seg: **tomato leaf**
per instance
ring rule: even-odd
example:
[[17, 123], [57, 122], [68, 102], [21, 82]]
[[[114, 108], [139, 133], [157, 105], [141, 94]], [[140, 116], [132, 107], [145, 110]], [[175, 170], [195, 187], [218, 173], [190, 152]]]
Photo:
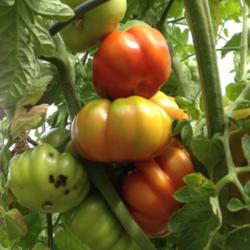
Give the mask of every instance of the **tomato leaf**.
[[177, 248], [180, 250], [191, 250], [210, 249], [209, 247], [215, 234], [218, 230], [221, 224], [221, 213], [218, 201], [217, 193], [215, 185], [209, 180], [200, 174], [192, 174], [185, 177], [184, 180], [186, 182], [187, 186], [179, 190], [175, 195], [176, 199], [179, 201], [188, 203], [184, 207], [179, 210], [171, 217], [170, 226], [170, 231], [177, 236]]
[[32, 129], [34, 129], [40, 126], [44, 119], [48, 106], [47, 104], [40, 104], [42, 105], [35, 106], [30, 109], [25, 107], [21, 107], [17, 109], [11, 123], [10, 130], [11, 134], [16, 137], [21, 136], [28, 131]]
[[37, 241], [39, 235], [42, 229], [45, 225], [45, 224], [43, 221], [42, 215], [41, 214], [32, 212], [28, 214], [24, 217], [25, 223], [26, 224], [28, 228], [28, 232], [27, 235], [20, 240], [19, 245], [24, 249], [30, 249], [34, 246]]
[[200, 136], [199, 136], [195, 138], [194, 138], [191, 144], [191, 148], [194, 155], [201, 163], [209, 169], [213, 168], [219, 164], [224, 160], [224, 149], [222, 143], [217, 139], [216, 138], [208, 139], [204, 137]]
[[[38, 58], [39, 55], [49, 56], [53, 56], [55, 51], [54, 44], [48, 30], [47, 23], [48, 20], [44, 19], [33, 10], [39, 11], [37, 10], [43, 9], [41, 1], [16, 1], [13, 6], [0, 6], [0, 20], [1, 26], [0, 33], [1, 37], [0, 42], [0, 51], [1, 55], [0, 60], [0, 68], [2, 69], [0, 72], [0, 107], [5, 108], [10, 108], [16, 105], [18, 101], [28, 94], [34, 92], [33, 86], [47, 86], [47, 81], [38, 84], [36, 81], [39, 79], [42, 73], [40, 64]], [[49, 13], [45, 18], [54, 19], [58, 14], [63, 15], [60, 11], [61, 9], [64, 14], [65, 5], [59, 3], [50, 4]]]
[[25, 236], [27, 233], [27, 227], [24, 221], [24, 219], [20, 212], [16, 209], [12, 209], [6, 212], [5, 213], [6, 229], [8, 233], [10, 239], [15, 239], [21, 236]]
[[35, 12], [39, 15], [43, 16], [47, 16], [51, 18], [52, 19], [60, 21], [65, 21], [70, 18], [74, 16], [74, 13], [72, 9], [68, 6], [62, 3], [58, 0], [38, 0], [40, 1], [34, 0], [25, 0], [26, 4]]
[[245, 206], [242, 202], [242, 201], [237, 198], [231, 198], [228, 203], [227, 205], [227, 209], [232, 212], [236, 212], [241, 210], [245, 208]]
[[223, 249], [232, 250], [238, 249], [243, 250], [247, 250], [249, 249], [250, 241], [250, 225], [245, 225], [243, 226], [238, 228], [230, 232], [226, 239], [225, 246], [225, 248]]

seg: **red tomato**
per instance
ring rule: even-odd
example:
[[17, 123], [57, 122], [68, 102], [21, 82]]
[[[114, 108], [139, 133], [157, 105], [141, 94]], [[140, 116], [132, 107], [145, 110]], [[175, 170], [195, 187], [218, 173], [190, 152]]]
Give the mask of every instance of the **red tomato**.
[[102, 97], [107, 97], [113, 99], [121, 97], [127, 97], [133, 95], [137, 95], [149, 98], [153, 96], [165, 82], [169, 77], [171, 69], [171, 59], [166, 41], [163, 35], [157, 30], [149, 26], [143, 26], [141, 25], [130, 28], [126, 32], [120, 31], [115, 31], [111, 33], [103, 40], [99, 49], [94, 58], [93, 67], [93, 83], [98, 93]]
[[184, 186], [183, 177], [188, 174], [192, 173], [194, 171], [194, 167], [190, 158], [187, 152], [179, 147], [169, 144], [163, 154], [152, 160], [135, 163], [135, 170], [128, 173], [123, 182], [122, 187], [122, 196], [131, 214], [147, 235], [151, 237], [157, 237], [164, 236], [168, 231], [168, 224], [171, 214], [182, 205], [174, 199], [173, 195], [180, 187]]

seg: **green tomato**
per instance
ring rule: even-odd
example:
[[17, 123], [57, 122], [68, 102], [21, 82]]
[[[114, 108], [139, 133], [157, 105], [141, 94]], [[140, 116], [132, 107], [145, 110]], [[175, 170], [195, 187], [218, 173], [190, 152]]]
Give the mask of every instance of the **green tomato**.
[[17, 199], [20, 204], [32, 210], [40, 211], [49, 213], [58, 212], [63, 212], [79, 204], [87, 195], [89, 188], [89, 183], [86, 171], [81, 164], [74, 159], [73, 156], [67, 153], [60, 153], [53, 147], [47, 144], [42, 144], [34, 148], [27, 150], [22, 155], [17, 155], [11, 159], [9, 167], [8, 180], [8, 186]]
[[92, 193], [77, 207], [69, 211], [63, 215], [64, 226], [69, 230], [86, 245], [92, 250], [128, 250], [134, 244], [125, 232], [103, 199], [97, 194]]
[[[61, 33], [68, 48], [73, 52], [80, 52], [85, 50], [93, 45], [102, 38], [109, 33], [115, 30], [126, 12], [127, 2], [126, 0], [110, 0], [93, 9], [89, 11], [83, 16], [73, 22], [63, 29]], [[68, 5], [73, 8], [87, 0], [62, 0], [62, 2]]]
[[70, 139], [70, 131], [62, 127], [60, 128], [53, 128], [50, 130], [41, 135], [40, 141], [43, 143], [49, 144], [54, 147], [58, 149], [59, 148], [63, 147]]

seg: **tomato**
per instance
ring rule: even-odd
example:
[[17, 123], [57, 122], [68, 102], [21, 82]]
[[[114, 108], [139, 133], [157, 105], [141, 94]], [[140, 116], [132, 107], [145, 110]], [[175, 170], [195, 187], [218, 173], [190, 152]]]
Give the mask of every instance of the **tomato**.
[[171, 69], [171, 59], [166, 41], [163, 35], [157, 30], [149, 26], [143, 25], [139, 25], [128, 29], [126, 32], [122, 31], [115, 31], [106, 36], [102, 41], [99, 49], [94, 57], [93, 64], [93, 83], [98, 93], [102, 97], [107, 97], [113, 99], [123, 97], [127, 97], [133, 95], [137, 95], [149, 98], [153, 96], [165, 82], [169, 77]]
[[66, 145], [66, 144], [70, 139], [70, 131], [62, 127], [60, 128], [53, 128], [50, 130], [41, 135], [40, 141], [43, 143], [49, 144], [54, 147], [56, 148], [60, 148]]
[[21, 205], [32, 210], [47, 212], [63, 212], [79, 204], [85, 197], [89, 189], [89, 183], [86, 171], [81, 164], [74, 159], [69, 153], [60, 153], [53, 147], [47, 144], [42, 144], [34, 148], [27, 150], [22, 155], [17, 155], [11, 159], [9, 167], [8, 182], [8, 186], [11, 190]]
[[171, 129], [171, 120], [164, 110], [147, 99], [137, 96], [118, 99], [112, 102], [106, 99], [100, 99], [94, 100], [85, 105], [75, 118], [72, 125], [71, 132], [72, 140], [78, 153], [85, 158], [93, 161], [106, 162], [124, 162], [148, 159], [160, 153], [163, 149], [169, 138]]
[[174, 97], [168, 96], [162, 92], [160, 91], [158, 91], [150, 100], [164, 109], [169, 115], [172, 119], [182, 120], [183, 119], [188, 119], [188, 115], [180, 108], [178, 106], [176, 102], [175, 101]]
[[[126, 0], [110, 0], [89, 11], [80, 18], [76, 20], [63, 29], [61, 33], [68, 48], [73, 52], [79, 52], [83, 51], [92, 46], [110, 32], [116, 29], [118, 24], [121, 20], [126, 12], [127, 2]], [[73, 8], [87, 0], [62, 0], [62, 2], [68, 5]]]
[[194, 167], [188, 153], [184, 150], [177, 146], [169, 144], [163, 154], [162, 154], [154, 159], [135, 163], [135, 169], [127, 174], [122, 183], [122, 196], [131, 214], [147, 235], [151, 237], [160, 237], [165, 235], [168, 231], [168, 225], [169, 219], [173, 212], [177, 210], [182, 205], [174, 199], [173, 195], [180, 187], [184, 186], [183, 177], [188, 174], [192, 173], [194, 171]]
[[96, 250], [128, 250], [133, 244], [128, 236], [125, 232], [116, 218], [103, 199], [97, 194], [92, 193], [78, 206], [64, 214], [63, 217], [64, 223], [67, 229], [71, 230], [79, 239], [91, 249]]

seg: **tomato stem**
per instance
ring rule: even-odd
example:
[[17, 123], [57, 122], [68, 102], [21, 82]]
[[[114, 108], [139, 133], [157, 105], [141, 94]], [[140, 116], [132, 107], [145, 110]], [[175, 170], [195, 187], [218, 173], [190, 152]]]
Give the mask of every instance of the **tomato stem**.
[[54, 25], [49, 29], [50, 34], [53, 36], [69, 24], [74, 20], [80, 17], [86, 13], [87, 12], [101, 4], [107, 1], [108, 0], [90, 0], [81, 4], [75, 8], [74, 9], [75, 14], [74, 17], [65, 22], [59, 23], [57, 23]]
[[210, 138], [217, 133], [223, 133], [224, 127], [223, 105], [220, 85], [220, 81], [217, 63], [217, 59], [215, 45], [215, 38], [213, 30], [211, 14], [210, 13], [208, 2], [207, 0], [185, 0], [184, 2], [187, 13], [189, 26], [190, 26], [194, 42], [195, 49], [198, 66], [200, 75], [200, 81], [204, 100], [205, 112], [207, 123], [208, 134]]
[[48, 242], [48, 246], [50, 250], [54, 250], [53, 235], [53, 227], [52, 220], [52, 216], [51, 214], [47, 214], [47, 232]]
[[237, 80], [241, 83], [243, 81], [247, 80], [247, 67], [248, 49], [248, 6], [245, 1], [246, 0], [242, 0], [240, 1], [241, 5], [241, 9], [243, 14], [243, 24], [241, 36], [240, 53], [240, 62], [239, 73], [237, 77], [236, 76]]

